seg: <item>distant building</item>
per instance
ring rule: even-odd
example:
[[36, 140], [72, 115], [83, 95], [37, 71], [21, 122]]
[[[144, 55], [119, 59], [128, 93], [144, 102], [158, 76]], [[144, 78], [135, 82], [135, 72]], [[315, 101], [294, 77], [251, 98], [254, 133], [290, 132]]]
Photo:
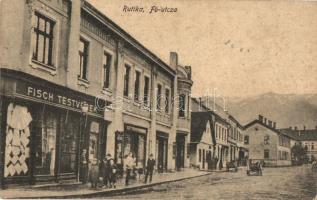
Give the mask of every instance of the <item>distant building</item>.
[[299, 130], [296, 128], [289, 127], [291, 128], [281, 129], [280, 130], [281, 132], [286, 134], [292, 138], [294, 142], [292, 145], [292, 146], [296, 143], [302, 145], [307, 151], [308, 160], [311, 162], [312, 161], [317, 159], [317, 146], [316, 148], [317, 142], [317, 127], [314, 129], [307, 129], [305, 128], [301, 130]]
[[212, 133], [212, 119], [210, 113], [206, 112], [192, 112], [191, 114], [192, 116], [191, 125], [190, 156], [190, 161], [193, 166], [197, 167], [202, 170], [207, 170], [212, 169], [211, 162], [214, 156], [214, 146], [216, 143], [214, 135]]
[[[224, 167], [225, 167], [227, 162], [230, 161], [229, 152], [228, 134], [228, 130], [230, 125], [227, 121], [227, 120], [222, 117], [211, 109], [206, 106], [205, 105], [201, 100], [200, 98], [198, 99], [192, 98], [192, 112], [203, 112], [208, 114], [204, 115], [204, 117], [205, 117], [209, 116], [210, 124], [211, 128], [212, 138], [214, 138], [213, 148], [212, 152], [213, 152], [212, 158], [214, 158], [218, 161], [216, 165], [217, 169]], [[196, 121], [203, 120], [202, 115], [193, 115], [192, 117], [199, 118], [197, 119], [191, 119]], [[194, 129], [192, 127], [192, 131], [195, 133]]]
[[240, 124], [238, 120], [236, 119], [231, 115], [229, 115], [228, 120], [230, 126], [228, 138], [229, 148], [230, 161], [234, 161], [232, 160], [238, 161], [238, 165], [246, 165], [246, 159], [248, 155], [248, 151], [246, 147], [245, 149], [244, 139], [245, 141], [244, 132], [244, 127]]
[[276, 123], [268, 120], [259, 114], [259, 118], [249, 123], [245, 127], [245, 134], [248, 138], [249, 159], [256, 160], [260, 160], [264, 161], [266, 166], [284, 166], [291, 165], [291, 137], [284, 133], [276, 129]]

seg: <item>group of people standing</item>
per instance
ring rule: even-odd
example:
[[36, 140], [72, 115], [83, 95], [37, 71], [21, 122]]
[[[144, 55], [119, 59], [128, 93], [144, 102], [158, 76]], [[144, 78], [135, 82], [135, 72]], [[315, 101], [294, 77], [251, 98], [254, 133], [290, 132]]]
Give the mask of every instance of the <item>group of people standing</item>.
[[116, 188], [117, 176], [117, 166], [114, 161], [114, 160], [111, 155], [112, 154], [107, 154], [103, 160], [101, 160], [98, 164], [98, 160], [95, 158], [91, 159], [88, 174], [88, 178], [92, 188], [96, 188], [98, 187], [98, 183], [103, 182], [103, 187], [108, 188]]
[[[99, 161], [95, 158], [89, 159], [88, 161], [87, 155], [87, 151], [83, 150], [81, 157], [81, 163], [80, 178], [83, 183], [87, 183], [87, 179], [91, 184], [91, 188], [96, 188], [102, 184], [104, 188], [116, 188], [117, 178], [118, 174], [122, 175], [125, 174], [125, 185], [128, 185], [130, 180], [136, 175], [136, 160], [131, 152], [126, 156], [123, 162], [124, 164], [122, 167], [116, 164], [111, 154], [106, 154], [105, 158]], [[152, 180], [153, 172], [155, 168], [155, 160], [152, 153], [150, 154], [148, 159], [146, 163], [145, 172], [145, 176], [144, 183], [148, 183], [147, 182], [149, 178], [150, 183]], [[144, 169], [138, 171], [139, 175], [144, 172]]]
[[[133, 174], [135, 174], [136, 161], [131, 152], [130, 152], [124, 161], [124, 166], [126, 174], [125, 181], [125, 185], [128, 185], [131, 178]], [[152, 182], [153, 171], [154, 171], [156, 162], [153, 156], [153, 154], [150, 154], [146, 164], [145, 178], [144, 183], [147, 183], [148, 177], [149, 179], [149, 181]]]

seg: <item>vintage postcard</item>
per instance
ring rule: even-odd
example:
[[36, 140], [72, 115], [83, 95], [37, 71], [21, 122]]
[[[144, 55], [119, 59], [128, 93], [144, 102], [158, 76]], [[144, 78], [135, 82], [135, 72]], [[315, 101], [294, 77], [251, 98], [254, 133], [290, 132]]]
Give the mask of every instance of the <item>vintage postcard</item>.
[[68, 198], [119, 199], [176, 199], [237, 200], [254, 199], [317, 200], [317, 1], [202, 0], [0, 0], [0, 199], [64, 199]]

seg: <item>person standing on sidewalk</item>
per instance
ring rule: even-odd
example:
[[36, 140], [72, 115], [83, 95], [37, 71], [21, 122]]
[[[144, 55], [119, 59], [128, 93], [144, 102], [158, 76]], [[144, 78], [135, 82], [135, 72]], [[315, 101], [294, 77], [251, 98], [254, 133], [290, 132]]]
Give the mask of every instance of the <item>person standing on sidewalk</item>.
[[126, 173], [125, 185], [127, 186], [129, 184], [129, 180], [134, 166], [134, 159], [132, 155], [132, 152], [130, 152], [126, 158], [124, 163], [125, 167]]
[[111, 172], [110, 167], [110, 161], [112, 158], [111, 159], [111, 154], [107, 154], [103, 160], [103, 183], [105, 187], [108, 187], [108, 182], [110, 185], [110, 176]]
[[151, 184], [152, 180], [153, 172], [154, 170], [156, 161], [155, 160], [153, 157], [153, 153], [152, 155], [151, 153], [147, 161], [146, 172], [145, 179], [144, 183], [147, 183], [148, 175], [149, 177], [149, 181]]
[[94, 159], [91, 159], [91, 165], [89, 171], [89, 179], [91, 183], [91, 187], [97, 189], [98, 184], [99, 180], [99, 168], [98, 163], [96, 158], [92, 158]]
[[88, 165], [87, 155], [87, 151], [88, 150], [84, 149], [83, 148], [82, 153], [80, 157], [81, 166], [80, 167], [80, 181], [85, 184], [87, 181]]
[[117, 166], [114, 161], [115, 160], [111, 158], [110, 160], [109, 158], [109, 165], [110, 175], [109, 180], [110, 188], [114, 187], [115, 188], [116, 188], [117, 174]]

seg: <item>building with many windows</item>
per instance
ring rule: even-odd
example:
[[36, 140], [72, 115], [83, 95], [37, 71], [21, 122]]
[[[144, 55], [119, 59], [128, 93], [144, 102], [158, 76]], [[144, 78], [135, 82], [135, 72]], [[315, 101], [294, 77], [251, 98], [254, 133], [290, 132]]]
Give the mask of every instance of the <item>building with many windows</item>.
[[249, 159], [256, 161], [260, 160], [265, 162], [265, 166], [284, 166], [291, 165], [291, 142], [292, 138], [286, 134], [280, 131], [276, 127], [276, 122], [267, 119], [260, 115], [259, 114], [259, 118], [245, 125], [245, 134], [248, 138], [248, 144], [247, 146], [249, 150]]
[[228, 142], [230, 145], [229, 149], [230, 161], [237, 161], [238, 165], [245, 165], [246, 163], [246, 159], [248, 155], [248, 151], [246, 147], [245, 149], [244, 140], [245, 140], [244, 135], [244, 127], [240, 124], [238, 120], [233, 117], [233, 116], [229, 114], [228, 119], [228, 121], [230, 125], [228, 137]]
[[[2, 0], [0, 8], [0, 43], [1, 109], [0, 179], [2, 186], [11, 183], [32, 184], [44, 181], [60, 181], [66, 179], [78, 179], [84, 172], [81, 164], [92, 158], [102, 159], [106, 153], [111, 153], [118, 165], [122, 167], [125, 157], [129, 152], [133, 153], [138, 168], [144, 168], [146, 159], [150, 153], [156, 155], [158, 171], [174, 170], [188, 166], [187, 146], [190, 130], [190, 100], [189, 95], [192, 83], [190, 67], [183, 67], [178, 64], [176, 53], [171, 53], [170, 65], [164, 62], [112, 21], [85, 0], [32, 0], [28, 1], [14, 0]], [[181, 104], [181, 112], [173, 102], [175, 98]]]
[[176, 169], [180, 170], [185, 167], [189, 167], [190, 160], [189, 155], [188, 146], [190, 141], [191, 123], [191, 88], [193, 84], [192, 78], [192, 73], [191, 66], [182, 66], [178, 61], [178, 54], [171, 52], [171, 66], [174, 66], [177, 70], [177, 91], [178, 97], [176, 102], [174, 98], [175, 105], [177, 108], [177, 119], [174, 119], [177, 121], [176, 130], [176, 140], [174, 144], [174, 156], [176, 160]]
[[306, 130], [305, 125], [303, 129], [299, 129], [296, 127], [292, 128], [292, 127], [284, 129], [280, 129], [280, 131], [286, 134], [292, 138], [293, 139], [292, 146], [296, 144], [302, 145], [305, 149], [307, 153], [307, 157], [309, 162], [311, 162], [317, 160], [317, 146], [316, 148], [317, 142], [317, 127], [314, 129], [307, 129]]
[[[225, 167], [227, 162], [230, 161], [229, 149], [228, 136], [228, 132], [230, 125], [227, 121], [213, 110], [208, 107], [204, 103], [201, 98], [192, 98], [192, 113], [195, 113], [191, 116], [196, 118], [192, 120], [192, 126], [194, 122], [203, 121], [207, 122], [205, 118], [209, 116], [209, 121], [211, 129], [211, 132], [213, 140], [211, 149], [207, 151], [207, 150], [203, 151], [202, 157], [202, 161], [209, 162], [207, 161], [215, 162], [214, 168], [221, 169]], [[202, 133], [192, 128], [191, 146], [195, 145], [192, 143], [197, 143], [197, 138], [199, 139]], [[201, 127], [202, 130], [207, 127], [207, 124], [202, 124]], [[210, 152], [211, 158], [206, 154]], [[207, 141], [208, 146], [212, 143]], [[195, 153], [195, 151], [191, 151], [191, 154]], [[199, 141], [205, 143], [206, 141]], [[195, 165], [195, 162], [191, 163]], [[201, 114], [194, 114], [199, 113]], [[195, 156], [190, 156], [193, 157]], [[214, 164], [209, 164], [212, 165]]]

